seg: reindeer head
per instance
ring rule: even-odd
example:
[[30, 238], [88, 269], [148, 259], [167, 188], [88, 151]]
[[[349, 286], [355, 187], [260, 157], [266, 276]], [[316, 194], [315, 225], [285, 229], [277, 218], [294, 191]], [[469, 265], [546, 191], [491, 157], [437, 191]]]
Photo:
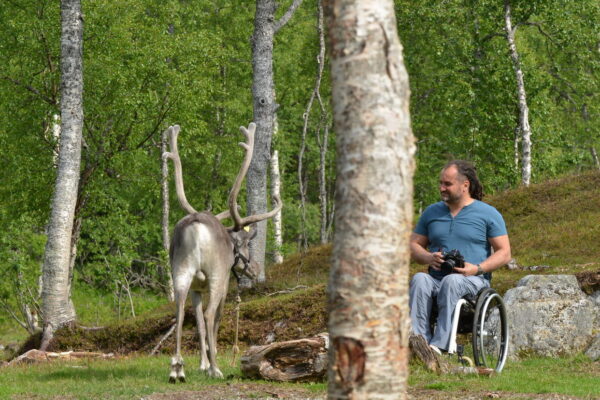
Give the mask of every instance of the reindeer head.
[[[254, 138], [256, 127], [255, 123], [250, 123], [248, 127], [239, 127], [247, 140], [238, 144], [245, 150], [245, 157], [229, 195], [228, 202], [229, 209], [214, 216], [220, 221], [227, 218], [231, 218], [235, 224], [227, 229], [234, 247], [235, 260], [233, 271], [240, 277], [242, 273], [252, 279], [257, 277], [259, 270], [258, 264], [250, 258], [249, 243], [256, 235], [256, 223], [272, 217], [282, 209], [282, 203], [278, 195], [273, 196], [274, 209], [262, 214], [252, 215], [242, 218], [239, 213], [237, 202], [237, 197], [241, 188], [241, 184], [247, 173], [252, 158], [254, 146]], [[177, 140], [180, 129], [178, 125], [169, 127], [168, 133], [170, 141], [171, 152], [164, 152], [163, 158], [173, 159], [175, 170], [175, 184], [178, 197], [181, 207], [191, 215], [197, 212], [188, 202], [184, 192], [181, 162], [177, 148]]]
[[256, 236], [257, 232], [255, 224], [252, 224], [249, 230], [244, 229], [237, 231], [230, 229], [228, 231], [234, 246], [235, 263], [233, 267], [233, 271], [236, 276], [240, 277], [243, 275], [247, 276], [249, 279], [254, 280], [258, 277], [259, 271], [259, 266], [257, 262], [251, 259], [249, 248], [250, 241]]
[[[237, 197], [243, 180], [248, 170], [253, 153], [254, 143], [254, 137], [256, 126], [254, 123], [250, 123], [248, 128], [240, 127], [241, 132], [246, 136], [246, 143], [238, 143], [246, 152], [245, 157], [235, 182], [229, 195], [228, 202], [229, 208], [228, 212], [217, 215], [218, 220], [223, 217], [230, 216], [234, 222], [234, 226], [228, 229], [236, 250], [236, 259], [239, 259], [234, 266], [234, 271], [240, 267], [244, 269], [243, 273], [252, 279], [256, 278], [260, 269], [258, 265], [255, 261], [250, 259], [249, 242], [257, 235], [256, 223], [274, 216], [282, 207], [281, 199], [277, 196], [273, 196], [273, 200], [275, 204], [274, 209], [269, 212], [261, 214], [248, 216], [243, 219], [239, 214], [237, 202]], [[239, 277], [239, 269], [236, 273]], [[247, 226], [251, 228], [246, 230]]]

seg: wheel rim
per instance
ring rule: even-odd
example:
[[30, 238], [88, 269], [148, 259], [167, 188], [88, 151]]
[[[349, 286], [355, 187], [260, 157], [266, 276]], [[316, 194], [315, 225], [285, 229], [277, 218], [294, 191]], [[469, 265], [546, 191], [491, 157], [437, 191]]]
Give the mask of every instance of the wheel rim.
[[505, 308], [501, 297], [496, 292], [485, 299], [477, 325], [477, 344], [480, 364], [488, 368], [492, 368], [499, 372], [501, 371], [506, 361], [508, 341], [508, 328]]

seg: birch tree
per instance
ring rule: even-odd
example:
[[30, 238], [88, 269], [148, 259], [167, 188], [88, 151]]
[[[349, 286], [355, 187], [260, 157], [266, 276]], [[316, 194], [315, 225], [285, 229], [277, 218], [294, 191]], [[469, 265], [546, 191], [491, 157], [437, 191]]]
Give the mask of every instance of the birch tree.
[[77, 201], [83, 122], [83, 65], [82, 61], [83, 29], [83, 20], [80, 0], [61, 0], [61, 101], [61, 128], [58, 164], [56, 182], [52, 201], [43, 268], [42, 306], [44, 321], [44, 332], [41, 347], [42, 351], [46, 348], [58, 328], [75, 320], [75, 311], [70, 300], [70, 273], [72, 238], [75, 210]]
[[511, 12], [511, 5], [510, 0], [505, 0], [504, 7], [504, 13], [506, 37], [515, 74], [517, 86], [519, 113], [519, 127], [521, 146], [521, 158], [522, 184], [529, 187], [531, 176], [531, 130], [529, 122], [529, 110], [527, 102], [523, 72], [515, 41], [515, 33], [518, 26], [513, 26]]
[[[253, 108], [254, 122], [257, 124], [254, 155], [247, 174], [247, 215], [260, 214], [267, 211], [267, 175], [271, 153], [271, 141], [273, 133], [274, 114], [276, 109], [273, 68], [273, 47], [275, 34], [285, 26], [303, 0], [294, 0], [283, 16], [279, 19], [275, 19], [275, 13], [278, 7], [278, 2], [274, 0], [257, 0], [252, 41], [253, 82], [252, 86]], [[266, 234], [267, 220], [258, 223], [258, 232], [250, 247], [251, 256], [260, 266], [258, 281], [265, 281], [265, 275], [264, 267], [266, 244]], [[246, 279], [242, 279], [242, 284], [248, 286], [250, 282]]]
[[[161, 189], [162, 205], [161, 234], [164, 251], [168, 254], [170, 246], [169, 217], [170, 204], [169, 199], [169, 188], [168, 179], [169, 175], [168, 164], [168, 159], [161, 157]], [[169, 267], [165, 268], [165, 273], [167, 280], [167, 296], [170, 301], [174, 301], [174, 290], [172, 276]], [[165, 130], [162, 135], [161, 140], [161, 155], [167, 153], [168, 130]]]
[[393, 1], [343, 0], [327, 0], [326, 5], [329, 44], [331, 51], [331, 70], [337, 161], [336, 207], [333, 261], [328, 287], [329, 329], [330, 339], [328, 393], [330, 399], [406, 399], [409, 327], [408, 298], [408, 274], [409, 256], [408, 241], [412, 225], [412, 182], [415, 147], [409, 116], [409, 85], [396, 25]]

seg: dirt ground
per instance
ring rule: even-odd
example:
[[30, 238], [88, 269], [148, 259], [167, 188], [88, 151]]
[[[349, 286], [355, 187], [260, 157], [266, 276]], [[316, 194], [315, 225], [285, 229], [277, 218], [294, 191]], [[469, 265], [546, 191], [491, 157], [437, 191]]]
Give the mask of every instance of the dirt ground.
[[[274, 385], [247, 383], [215, 385], [201, 391], [187, 391], [155, 394], [141, 398], [143, 400], [243, 400], [247, 399], [260, 400], [286, 399], [291, 400], [326, 400], [326, 393], [317, 394], [301, 388], [282, 388]], [[490, 399], [523, 400], [527, 399], [538, 400], [576, 400], [579, 398], [555, 394], [523, 394], [500, 392], [449, 392], [424, 389], [409, 389], [408, 400], [471, 400]]]

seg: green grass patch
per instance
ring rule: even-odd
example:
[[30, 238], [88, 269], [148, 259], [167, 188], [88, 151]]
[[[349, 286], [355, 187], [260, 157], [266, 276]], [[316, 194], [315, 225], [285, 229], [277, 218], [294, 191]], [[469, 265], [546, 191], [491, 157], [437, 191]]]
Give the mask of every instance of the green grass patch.
[[[171, 393], [179, 391], [214, 392], [221, 390], [226, 386], [237, 385], [246, 386], [246, 398], [265, 396], [276, 388], [303, 392], [315, 396], [324, 396], [327, 383], [300, 384], [278, 383], [242, 379], [239, 367], [230, 367], [231, 352], [224, 352], [219, 357], [219, 366], [227, 379], [221, 380], [209, 378], [197, 369], [198, 355], [186, 354], [186, 383], [174, 385], [168, 383], [170, 360], [168, 356], [146, 357], [133, 357], [114, 360], [99, 360], [20, 366], [2, 369], [0, 376], [0, 398], [73, 399], [138, 399], [156, 393]], [[566, 396], [575, 396], [582, 399], [597, 399], [600, 395], [600, 387], [597, 383], [600, 378], [600, 366], [583, 356], [562, 359], [531, 358], [518, 362], [509, 362], [501, 374], [488, 377], [465, 375], [436, 375], [417, 365], [412, 365], [408, 384], [412, 391], [425, 390], [478, 393], [493, 392], [535, 394], [555, 393]], [[261, 385], [265, 385], [264, 391], [260, 390]]]
[[[18, 398], [55, 399], [89, 399], [93, 398], [112, 399], [138, 399], [156, 393], [172, 393], [180, 391], [206, 391], [217, 392], [227, 386], [251, 382], [254, 388], [249, 389], [248, 398], [266, 396], [269, 390], [261, 391], [259, 386], [268, 384], [263, 381], [250, 381], [242, 379], [239, 367], [230, 367], [232, 353], [226, 353], [219, 356], [219, 367], [227, 379], [223, 380], [210, 378], [198, 370], [198, 355], [185, 355], [186, 365], [186, 384], [168, 384], [170, 360], [168, 356], [146, 357], [133, 357], [115, 360], [95, 360], [64, 363], [60, 362], [49, 364], [24, 365], [2, 369], [0, 376], [0, 399]], [[291, 389], [314, 393], [322, 394], [326, 387], [322, 382], [315, 384], [276, 384], [284, 390]]]
[[598, 399], [600, 395], [600, 365], [583, 356], [557, 359], [553, 358], [530, 358], [517, 362], [508, 362], [501, 374], [497, 374], [489, 377], [472, 375], [438, 375], [430, 372], [418, 365], [411, 366], [411, 373], [409, 377], [409, 387], [457, 392], [461, 391], [478, 392], [504, 392], [538, 394], [554, 393], [586, 399]]
[[[35, 398], [54, 398], [85, 399], [95, 398], [112, 399], [139, 399], [145, 395], [181, 390], [197, 390], [208, 385], [224, 383], [219, 380], [209, 378], [194, 368], [193, 358], [188, 356], [190, 365], [186, 371], [188, 384], [176, 386], [168, 384], [170, 358], [165, 356], [158, 357], [136, 357], [118, 360], [100, 360], [50, 364], [26, 365], [10, 368], [5, 368], [0, 376], [0, 398], [9, 398], [19, 396], [39, 396]], [[232, 379], [239, 378], [239, 369], [227, 366], [227, 361], [221, 358], [222, 371]]]

